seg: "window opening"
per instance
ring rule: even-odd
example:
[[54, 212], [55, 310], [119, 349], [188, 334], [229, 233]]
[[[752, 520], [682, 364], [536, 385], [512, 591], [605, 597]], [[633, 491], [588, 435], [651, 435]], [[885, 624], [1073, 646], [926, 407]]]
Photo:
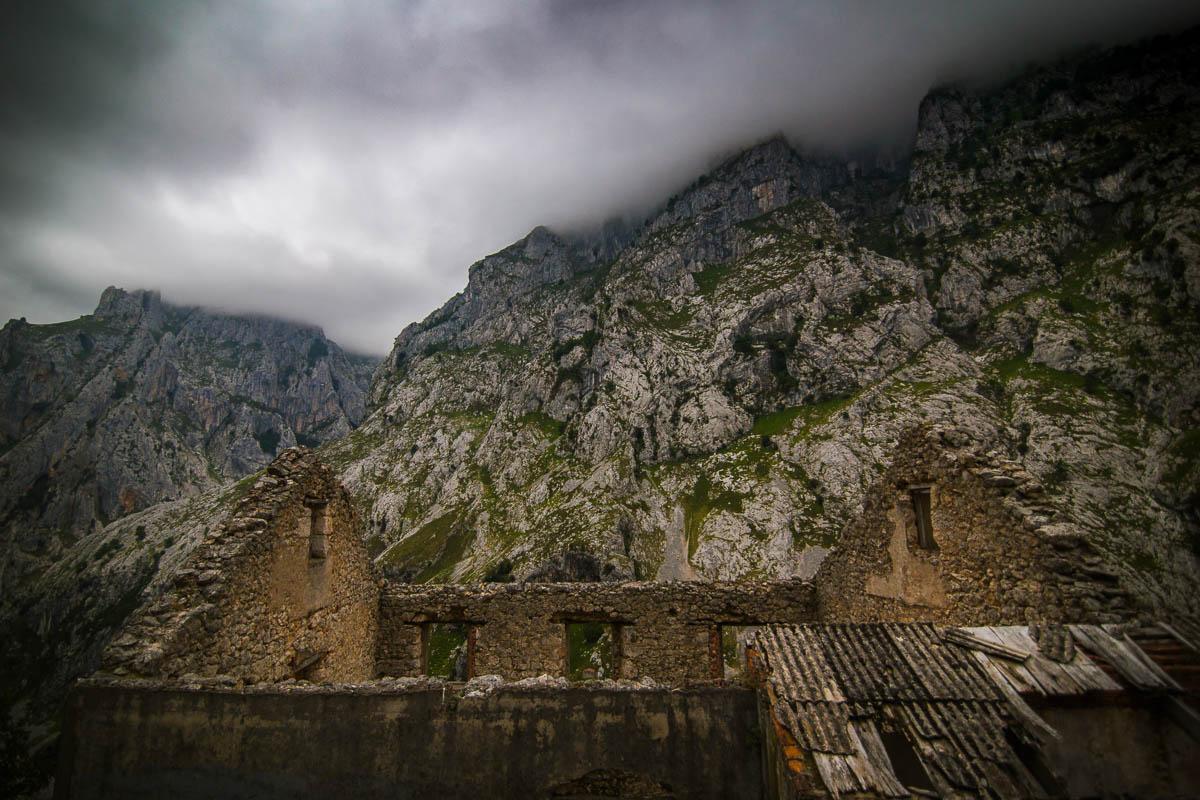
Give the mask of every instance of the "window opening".
[[619, 658], [619, 631], [617, 625], [601, 622], [578, 622], [566, 624], [567, 660], [567, 679], [574, 681], [580, 681], [616, 678]]
[[933, 537], [931, 514], [931, 492], [929, 488], [915, 488], [910, 490], [910, 496], [916, 521], [918, 540], [918, 546], [924, 549], [936, 549], [936, 544]]
[[746, 648], [750, 637], [756, 629], [754, 626], [736, 625], [719, 625], [721, 660], [721, 676], [724, 680], [735, 682], [743, 680], [746, 674]]
[[309, 540], [309, 559], [325, 559], [327, 554], [327, 541], [326, 530], [327, 508], [324, 504], [311, 508], [311, 516]]
[[465, 681], [469, 679], [469, 665], [470, 633], [469, 626], [464, 623], [431, 623], [425, 626], [425, 675], [452, 681]]

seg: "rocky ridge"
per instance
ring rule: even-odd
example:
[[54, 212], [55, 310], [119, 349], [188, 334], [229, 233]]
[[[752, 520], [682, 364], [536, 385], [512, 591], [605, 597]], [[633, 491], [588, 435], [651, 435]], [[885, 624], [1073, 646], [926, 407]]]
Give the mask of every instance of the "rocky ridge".
[[926, 423], [950, 430], [961, 448], [1009, 460], [1045, 489], [1035, 512], [1089, 540], [1156, 603], [1195, 612], [1200, 471], [1200, 253], [1197, 249], [1198, 38], [1195, 32], [1043, 67], [991, 91], [935, 90], [922, 103], [912, 158], [887, 168], [803, 155], [776, 137], [708, 173], [662, 207], [611, 260], [587, 259], [568, 241], [543, 228], [472, 267], [466, 290], [429, 318], [404, 330], [374, 377], [371, 415], [357, 431], [324, 449], [360, 502], [378, 562], [392, 574], [419, 581], [531, 577], [554, 565], [564, 551], [590, 553], [602, 578], [722, 578], [810, 575], [858, 507], [904, 430]]
[[160, 502], [202, 493], [263, 467], [281, 450], [297, 443], [316, 445], [347, 434], [365, 415], [365, 390], [372, 361], [345, 354], [316, 328], [271, 319], [229, 315], [165, 304], [156, 292], [106, 289], [94, 314], [69, 322], [41, 326], [13, 319], [0, 332], [0, 394], [0, 517], [4, 546], [0, 570], [0, 588], [11, 597], [78, 540], [118, 518]]

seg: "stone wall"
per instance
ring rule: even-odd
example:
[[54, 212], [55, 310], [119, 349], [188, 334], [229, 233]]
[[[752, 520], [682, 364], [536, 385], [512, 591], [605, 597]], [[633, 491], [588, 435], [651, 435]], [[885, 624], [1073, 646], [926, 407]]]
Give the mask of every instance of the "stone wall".
[[293, 448], [280, 455], [252, 486], [228, 521], [207, 535], [162, 595], [138, 611], [105, 653], [100, 671], [120, 675], [166, 677], [226, 675], [245, 682], [275, 681], [300, 676], [315, 680], [365, 680], [374, 676], [378, 615], [379, 581], [365, 549], [350, 499], [330, 470], [305, 448]]
[[292, 798], [301, 796], [371, 798], [529, 798], [533, 797], [752, 798], [762, 797], [761, 756], [755, 696], [749, 689], [711, 688], [680, 691], [592, 689], [505, 689], [466, 697], [443, 689], [385, 690], [373, 686], [222, 691], [86, 684], [76, 687], [68, 702], [56, 793], [57, 798]]
[[379, 654], [381, 674], [411, 677], [422, 673], [422, 626], [434, 622], [467, 622], [473, 630], [471, 675], [497, 674], [511, 680], [542, 675], [563, 675], [566, 667], [566, 623], [598, 620], [613, 624], [619, 640], [616, 678], [650, 678], [657, 682], [682, 685], [712, 681], [721, 677], [719, 626], [815, 621], [816, 617], [815, 595], [810, 584], [797, 580], [772, 582], [711, 583], [690, 582], [630, 583], [486, 584], [481, 586], [388, 584], [381, 599]]
[[[892, 464], [866, 497], [862, 514], [849, 525], [815, 577], [822, 622], [919, 621], [977, 625], [1036, 621], [1115, 622], [1129, 618], [1137, 609], [1119, 577], [1075, 526], [1055, 521], [1054, 509], [1042, 500], [1043, 490], [1020, 465], [996, 455], [982, 456], [952, 447], [953, 435], [915, 428], [901, 438]], [[914, 487], [929, 490], [934, 548], [920, 547], [912, 494]]]

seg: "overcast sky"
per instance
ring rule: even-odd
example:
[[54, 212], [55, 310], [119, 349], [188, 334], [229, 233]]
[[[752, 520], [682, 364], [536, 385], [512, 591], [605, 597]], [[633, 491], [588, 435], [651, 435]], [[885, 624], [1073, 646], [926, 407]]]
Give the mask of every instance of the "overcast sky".
[[382, 355], [403, 326], [427, 314], [464, 286], [469, 264], [543, 224], [563, 229], [645, 209], [700, 174], [714, 156], [781, 130], [801, 146], [835, 150], [907, 143], [921, 96], [936, 83], [997, 80], [1028, 63], [1091, 44], [1124, 41], [1200, 22], [1200, 4], [1162, 0], [859, 2], [849, 0], [718, 3], [691, 1], [553, 2], [482, 0], [478, 3], [281, 0], [277, 2], [20, 2], [5, 3], [0, 31], [0, 315], [50, 323], [90, 312], [105, 285], [160, 289], [168, 301], [266, 313], [316, 323], [346, 348]]

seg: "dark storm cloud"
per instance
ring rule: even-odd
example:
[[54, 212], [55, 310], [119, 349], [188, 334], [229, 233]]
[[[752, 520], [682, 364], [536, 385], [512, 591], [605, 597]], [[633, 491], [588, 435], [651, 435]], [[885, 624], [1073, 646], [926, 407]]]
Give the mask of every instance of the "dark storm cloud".
[[317, 322], [346, 346], [380, 353], [397, 331], [462, 287], [469, 262], [514, 240], [539, 223], [570, 228], [645, 209], [702, 171], [715, 156], [782, 129], [800, 146], [833, 151], [903, 147], [911, 136], [917, 105], [930, 86], [951, 81], [986, 82], [1084, 45], [1126, 41], [1200, 21], [1192, 2], [852, 2], [500, 2], [157, 2], [10, 3], [0, 33], [0, 315], [49, 321], [85, 313], [106, 284], [160, 288], [168, 299]]

